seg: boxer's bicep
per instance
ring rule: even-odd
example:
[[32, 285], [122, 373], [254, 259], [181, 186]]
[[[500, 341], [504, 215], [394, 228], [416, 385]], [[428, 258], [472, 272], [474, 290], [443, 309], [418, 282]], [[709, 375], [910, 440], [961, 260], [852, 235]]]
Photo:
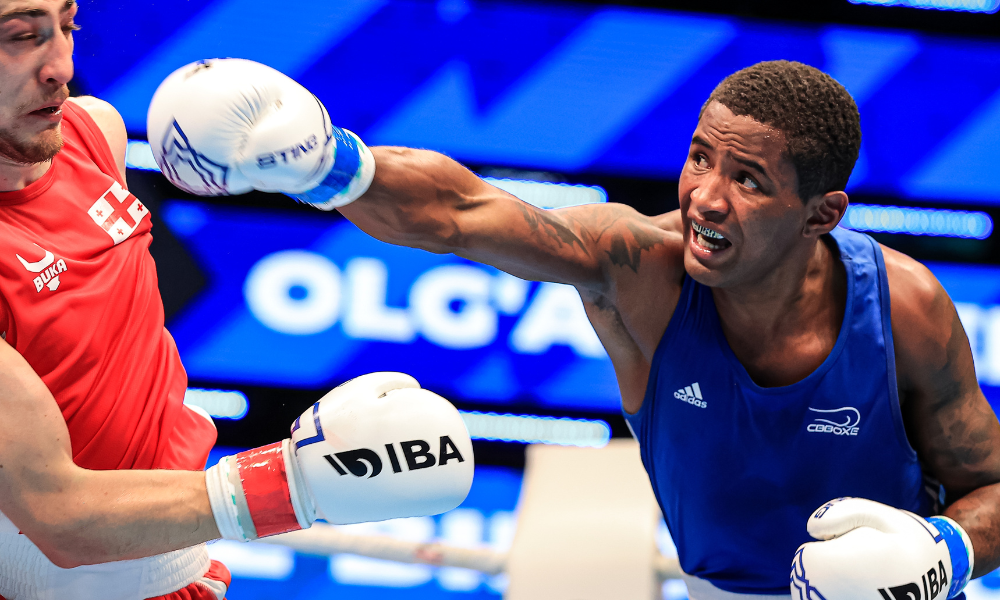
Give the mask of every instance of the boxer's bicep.
[[57, 403], [41, 380], [22, 357], [6, 343], [0, 342], [0, 453], [0, 510], [30, 537], [39, 534], [46, 524], [67, 515], [67, 507], [60, 508], [59, 495], [68, 485], [77, 467], [73, 464], [68, 430]]
[[909, 281], [893, 287], [892, 311], [899, 386], [903, 400], [902, 409], [909, 439], [929, 472], [944, 485], [951, 500], [965, 495], [974, 489], [1000, 482], [1000, 424], [978, 385], [969, 341], [951, 299], [930, 272], [921, 266], [908, 268]]
[[915, 448], [933, 474], [945, 487], [952, 499], [982, 486], [1000, 482], [1000, 423], [984, 396], [976, 379], [969, 343], [959, 318], [952, 307], [948, 325], [951, 331], [947, 340], [941, 340], [945, 361], [925, 360], [923, 374], [912, 377], [913, 387], [904, 409], [914, 433]]
[[209, 502], [203, 472], [165, 471], [89, 471], [74, 465], [68, 430], [58, 405], [42, 381], [18, 353], [0, 340], [0, 510], [56, 565], [65, 568], [117, 560], [133, 559], [187, 547], [219, 537]]
[[936, 294], [936, 299], [927, 306], [922, 329], [931, 335], [915, 336], [906, 352], [911, 355], [908, 366], [909, 393], [903, 407], [908, 434], [926, 470], [945, 487], [946, 515], [960, 524], [970, 536], [975, 553], [973, 576], [978, 578], [1000, 566], [1000, 424], [978, 385], [974, 370], [972, 354], [966, 334], [951, 301], [941, 288]]

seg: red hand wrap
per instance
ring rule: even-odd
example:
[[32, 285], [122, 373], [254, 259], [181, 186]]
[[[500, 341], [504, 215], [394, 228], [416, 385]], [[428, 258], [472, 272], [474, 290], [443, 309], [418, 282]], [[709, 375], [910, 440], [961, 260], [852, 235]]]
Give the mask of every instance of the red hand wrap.
[[247, 503], [258, 537], [262, 537], [301, 529], [292, 505], [282, 452], [281, 441], [269, 445], [242, 452], [235, 456]]

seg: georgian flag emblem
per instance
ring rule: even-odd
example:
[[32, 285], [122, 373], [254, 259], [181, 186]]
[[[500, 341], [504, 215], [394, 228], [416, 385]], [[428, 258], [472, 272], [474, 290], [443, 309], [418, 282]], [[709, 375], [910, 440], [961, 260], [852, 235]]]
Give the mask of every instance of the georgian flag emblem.
[[135, 230], [143, 218], [147, 217], [148, 211], [140, 201], [115, 181], [111, 186], [89, 209], [88, 213], [97, 225], [101, 227], [110, 235], [116, 245], [128, 238]]

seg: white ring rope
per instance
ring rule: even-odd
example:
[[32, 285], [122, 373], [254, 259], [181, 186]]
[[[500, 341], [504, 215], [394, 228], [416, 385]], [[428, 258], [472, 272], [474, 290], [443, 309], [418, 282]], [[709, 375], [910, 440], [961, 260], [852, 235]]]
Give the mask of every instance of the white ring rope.
[[[500, 574], [505, 570], [507, 554], [484, 548], [463, 548], [435, 542], [425, 543], [407, 541], [387, 536], [359, 535], [346, 533], [333, 526], [317, 522], [311, 528], [261, 539], [256, 542], [282, 545], [302, 553], [318, 555], [351, 554], [390, 561], [472, 569], [490, 575]], [[653, 568], [660, 580], [681, 578], [677, 559], [667, 557], [654, 550]]]

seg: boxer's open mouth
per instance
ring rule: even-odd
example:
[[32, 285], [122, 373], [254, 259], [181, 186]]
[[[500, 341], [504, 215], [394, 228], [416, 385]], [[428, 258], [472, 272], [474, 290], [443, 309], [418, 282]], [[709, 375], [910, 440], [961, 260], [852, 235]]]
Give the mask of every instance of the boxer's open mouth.
[[693, 232], [696, 236], [696, 241], [699, 246], [712, 251], [725, 249], [731, 246], [731, 242], [719, 233], [707, 227], [698, 224], [692, 221], [692, 228]]
[[29, 115], [43, 118], [51, 120], [60, 117], [62, 110], [63, 100], [58, 100], [54, 101], [51, 101], [46, 105], [27, 113]]

